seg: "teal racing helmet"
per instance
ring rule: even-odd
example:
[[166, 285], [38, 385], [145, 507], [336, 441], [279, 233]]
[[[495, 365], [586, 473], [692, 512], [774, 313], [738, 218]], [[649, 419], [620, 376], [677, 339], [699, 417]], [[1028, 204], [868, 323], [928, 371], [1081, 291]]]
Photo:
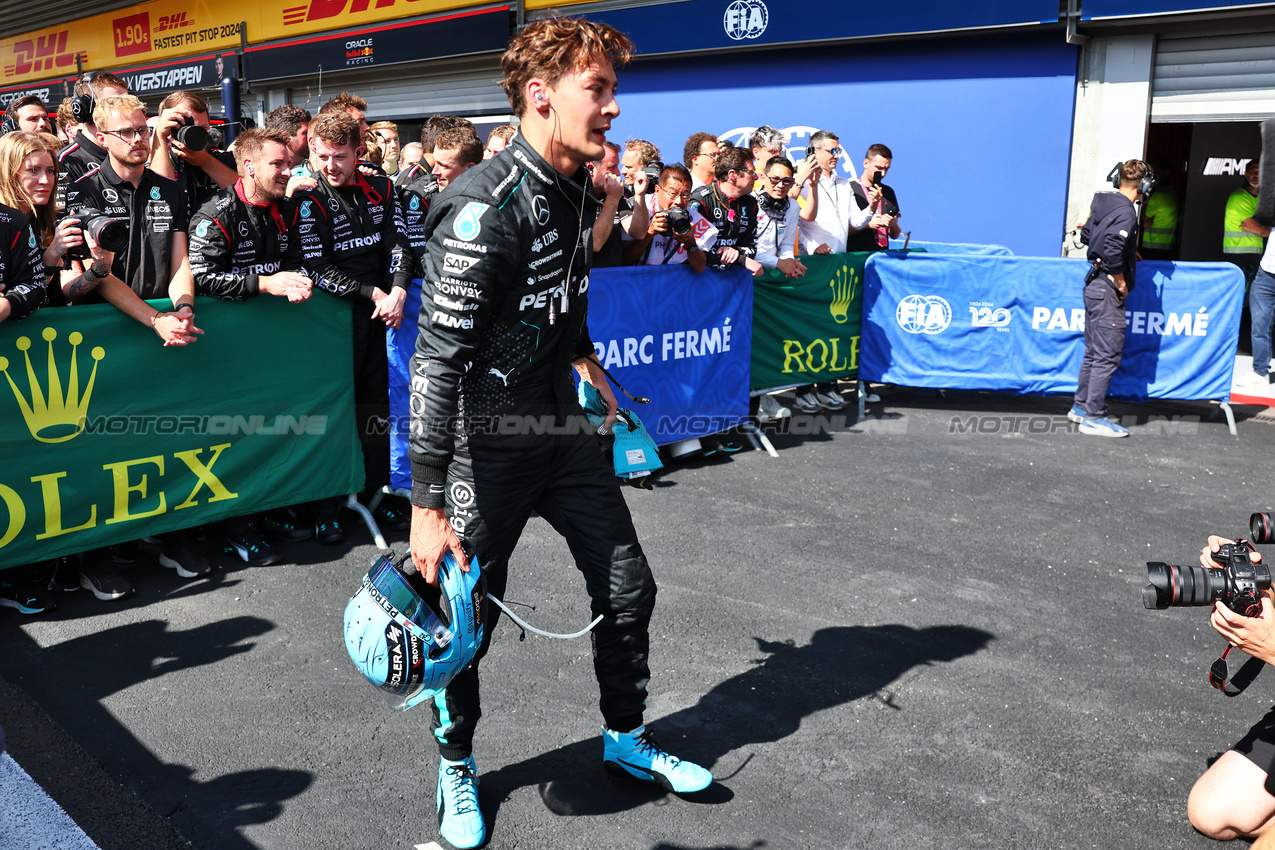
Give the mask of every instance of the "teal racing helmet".
[[482, 643], [486, 618], [486, 586], [477, 561], [471, 557], [468, 571], [462, 571], [449, 551], [439, 566], [438, 586], [426, 585], [419, 573], [407, 574], [400, 567], [409, 561], [410, 553], [394, 563], [392, 554], [377, 558], [344, 611], [344, 631], [346, 648], [354, 665], [366, 679], [382, 690], [393, 708], [403, 711], [439, 694], [473, 659]]

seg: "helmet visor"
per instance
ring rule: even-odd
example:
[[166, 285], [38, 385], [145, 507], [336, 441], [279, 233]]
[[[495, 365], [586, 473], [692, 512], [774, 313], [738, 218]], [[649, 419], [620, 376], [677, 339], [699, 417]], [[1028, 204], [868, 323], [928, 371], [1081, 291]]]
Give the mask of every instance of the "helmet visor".
[[433, 655], [445, 648], [454, 637], [453, 633], [411, 584], [406, 576], [386, 558], [382, 556], [373, 565], [363, 581], [379, 596], [378, 602], [389, 605], [408, 622], [430, 636], [433, 642], [428, 654]]

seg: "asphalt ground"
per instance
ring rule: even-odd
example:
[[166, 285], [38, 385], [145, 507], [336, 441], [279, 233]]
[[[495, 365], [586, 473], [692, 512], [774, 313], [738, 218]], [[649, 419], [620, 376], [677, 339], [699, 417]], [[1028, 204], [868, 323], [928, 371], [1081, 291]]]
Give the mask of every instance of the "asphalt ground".
[[[1206, 685], [1207, 668], [1222, 646], [1203, 609], [1144, 611], [1145, 560], [1193, 564], [1208, 532], [1244, 534], [1250, 512], [1275, 508], [1275, 427], [1242, 414], [1237, 438], [1209, 405], [1112, 405], [1134, 432], [1125, 441], [1081, 437], [1063, 417], [1069, 400], [886, 389], [866, 420], [772, 434], [779, 458], [755, 451], [670, 468], [652, 491], [625, 490], [660, 588], [654, 621], [648, 725], [670, 751], [712, 767], [718, 781], [705, 793], [681, 798], [604, 773], [589, 643], [526, 636], [503, 618], [483, 670], [485, 716], [475, 745], [493, 848], [1017, 848], [1203, 848], [1217, 846], [1190, 828], [1184, 805], [1193, 780], [1271, 706], [1275, 674], [1263, 675], [1243, 696], [1227, 699]], [[424, 709], [394, 714], [355, 672], [341, 643], [341, 611], [375, 552], [365, 531], [355, 529], [352, 546], [295, 545], [282, 565], [251, 569], [225, 556], [210, 580], [184, 582], [157, 565], [131, 568], [138, 596], [112, 604], [68, 593], [49, 617], [0, 616], [0, 710], [11, 754], [102, 848], [409, 848], [438, 840], [434, 814], [436, 759]], [[588, 621], [588, 603], [564, 543], [535, 518], [513, 558], [508, 600], [536, 605], [525, 617], [550, 631], [575, 631]]]

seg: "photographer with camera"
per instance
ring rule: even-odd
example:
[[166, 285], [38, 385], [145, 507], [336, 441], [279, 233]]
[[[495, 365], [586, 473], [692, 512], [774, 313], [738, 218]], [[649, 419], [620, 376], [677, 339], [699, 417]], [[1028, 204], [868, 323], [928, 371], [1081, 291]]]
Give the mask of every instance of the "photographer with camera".
[[892, 152], [883, 144], [873, 144], [866, 151], [861, 179], [851, 182], [855, 203], [861, 215], [866, 212], [870, 214], [869, 220], [860, 226], [852, 222], [845, 249], [850, 252], [873, 252], [888, 249], [890, 237], [899, 237], [901, 230], [898, 220], [900, 214], [894, 189], [880, 182], [889, 171], [892, 161]]
[[[1257, 836], [1267, 832], [1275, 821], [1275, 798], [1272, 794], [1272, 769], [1275, 765], [1275, 709], [1271, 709], [1229, 750], [1221, 755], [1195, 783], [1188, 799], [1188, 816], [1193, 827], [1205, 835], [1218, 840]], [[1228, 644], [1267, 664], [1275, 664], [1275, 610], [1269, 579], [1260, 594], [1260, 610], [1250, 608], [1251, 617], [1238, 613], [1219, 600], [1214, 603], [1210, 623], [1226, 640]], [[1219, 566], [1214, 557], [1231, 540], [1211, 535], [1201, 553], [1200, 562], [1205, 569], [1216, 570]], [[1252, 563], [1261, 563], [1260, 553], [1251, 552]]]
[[660, 173], [655, 193], [646, 195], [645, 175], [639, 175], [635, 184], [635, 207], [642, 210], [648, 221], [646, 232], [638, 238], [632, 235], [635, 228], [632, 220], [639, 215], [636, 211], [625, 226], [625, 253], [626, 265], [658, 265], [686, 263], [697, 273], [703, 272], [708, 263], [707, 252], [716, 241], [718, 231], [707, 218], [701, 204], [691, 199], [691, 177], [687, 169], [678, 163], [664, 167]]
[[[652, 163], [662, 163], [659, 149], [651, 142], [641, 139], [629, 139], [625, 144], [624, 153], [620, 161], [621, 172], [626, 188], [626, 192], [631, 195], [634, 193], [634, 180], [636, 175]], [[648, 181], [652, 183], [660, 177], [658, 172]], [[692, 186], [688, 183], [688, 191]]]
[[[85, 233], [79, 219], [68, 217], [57, 223], [54, 205], [57, 169], [55, 155], [57, 147], [55, 137], [46, 133], [13, 132], [0, 139], [0, 203], [21, 212], [29, 221], [39, 251], [37, 269], [48, 284], [44, 289], [44, 303], [57, 307], [76, 302], [93, 289], [109, 272], [114, 253], [99, 246], [91, 233]], [[93, 261], [86, 266], [82, 262], [90, 257]]]
[[233, 155], [219, 149], [220, 131], [212, 130], [207, 103], [199, 95], [185, 91], [176, 91], [164, 98], [159, 107], [159, 117], [155, 130], [151, 167], [155, 173], [179, 182], [188, 210], [197, 210], [222, 190], [235, 185], [237, 174]]

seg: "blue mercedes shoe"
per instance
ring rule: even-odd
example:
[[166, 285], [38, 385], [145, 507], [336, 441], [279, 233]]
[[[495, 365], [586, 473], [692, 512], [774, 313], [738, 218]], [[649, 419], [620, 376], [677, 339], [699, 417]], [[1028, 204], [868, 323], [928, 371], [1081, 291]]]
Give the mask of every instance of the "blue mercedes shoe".
[[604, 728], [604, 766], [608, 772], [618, 776], [630, 776], [638, 779], [655, 782], [669, 791], [680, 794], [702, 791], [714, 782], [711, 773], [702, 766], [670, 756], [642, 726], [630, 733], [620, 733]]
[[1070, 422], [1078, 424], [1082, 422], [1086, 415], [1083, 409], [1077, 405], [1073, 404], [1066, 416]]
[[440, 834], [450, 844], [459, 850], [481, 847], [486, 838], [486, 828], [478, 803], [475, 759], [471, 756], [462, 761], [440, 760], [436, 800]]

